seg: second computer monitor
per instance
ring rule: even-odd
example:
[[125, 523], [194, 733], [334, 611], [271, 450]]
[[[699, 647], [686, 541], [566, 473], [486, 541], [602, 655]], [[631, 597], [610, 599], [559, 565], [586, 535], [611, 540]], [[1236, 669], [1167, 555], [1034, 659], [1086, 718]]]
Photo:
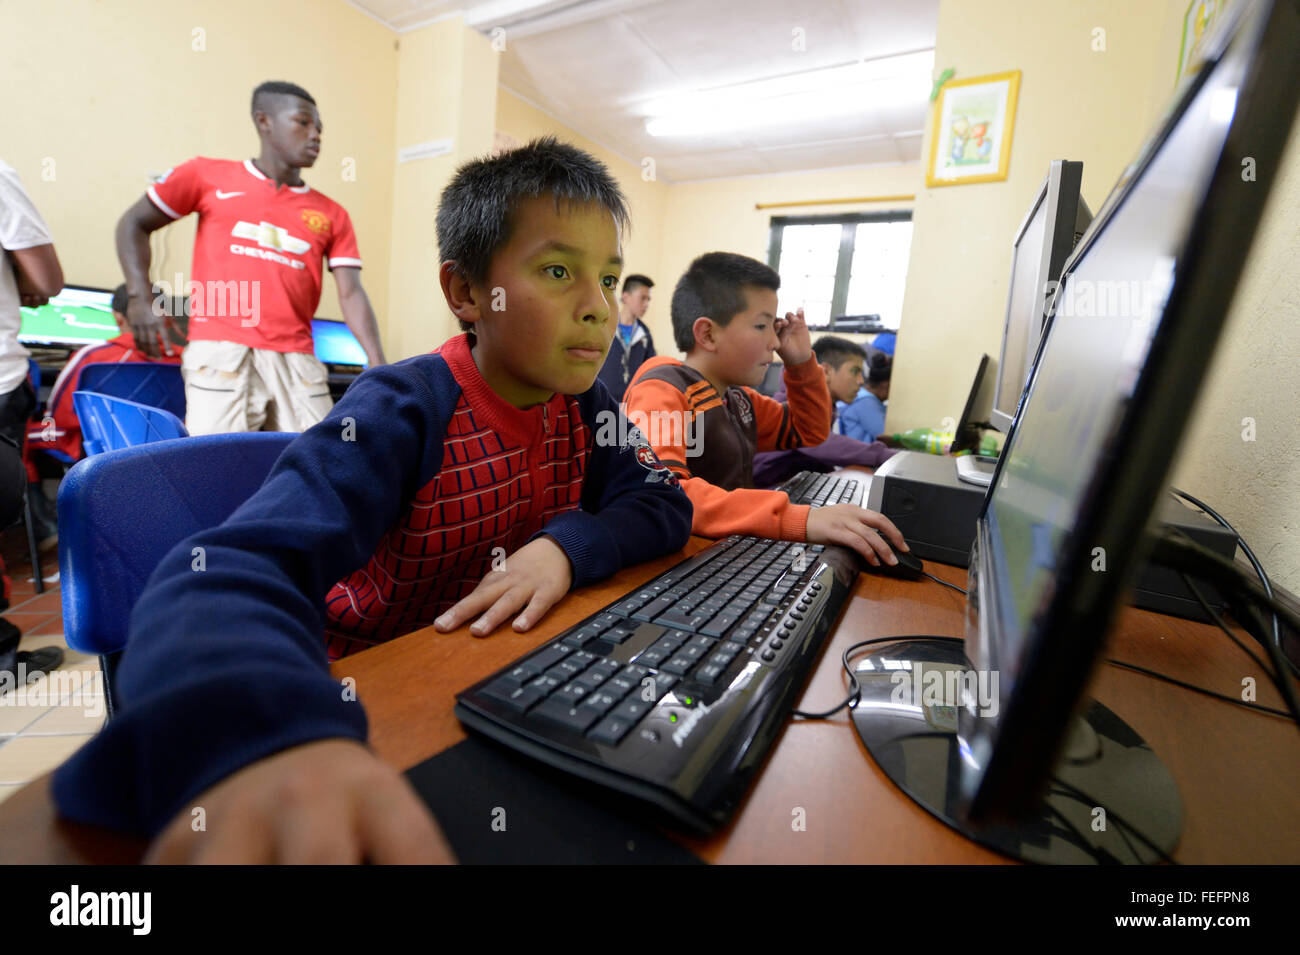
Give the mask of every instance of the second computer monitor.
[[1009, 431], [1032, 366], [1049, 303], [1065, 262], [1093, 217], [1081, 195], [1082, 162], [1054, 160], [1017, 233], [1013, 245], [1011, 274], [1002, 344], [990, 423], [1005, 434]]

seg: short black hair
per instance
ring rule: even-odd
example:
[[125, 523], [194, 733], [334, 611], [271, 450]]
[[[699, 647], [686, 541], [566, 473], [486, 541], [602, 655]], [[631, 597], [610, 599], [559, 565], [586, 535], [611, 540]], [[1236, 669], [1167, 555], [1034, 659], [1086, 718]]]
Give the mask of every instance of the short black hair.
[[[481, 283], [490, 271], [491, 259], [511, 238], [514, 215], [521, 201], [550, 194], [559, 210], [561, 203], [596, 203], [612, 213], [622, 232], [629, 228], [630, 220], [626, 197], [605, 165], [586, 152], [551, 135], [534, 139], [517, 148], [470, 161], [460, 166], [442, 193], [436, 216], [437, 240], [441, 262], [454, 261], [457, 272], [472, 282]], [[461, 320], [461, 328], [468, 331], [472, 325]]]
[[653, 288], [655, 283], [645, 275], [634, 273], [626, 276], [623, 283], [622, 290], [624, 294], [635, 290], [640, 287]]
[[111, 301], [111, 307], [113, 311], [123, 315], [126, 315], [128, 304], [128, 292], [126, 284], [121, 284], [113, 290]]
[[868, 363], [867, 383], [875, 385], [890, 381], [892, 370], [892, 358], [884, 352], [873, 350]]
[[317, 101], [303, 88], [295, 84], [284, 81], [267, 81], [260, 84], [253, 92], [251, 100], [250, 112], [254, 117], [259, 110], [266, 111], [265, 99], [275, 96], [287, 95], [299, 97], [315, 106]]
[[706, 316], [724, 327], [747, 306], [743, 288], [750, 286], [778, 291], [781, 282], [779, 274], [762, 262], [736, 253], [710, 252], [696, 258], [677, 283], [672, 298], [670, 308], [675, 343], [679, 350], [688, 353], [695, 347], [694, 324], [700, 316]]
[[865, 363], [867, 357], [865, 349], [861, 346], [849, 340], [834, 336], [826, 335], [819, 338], [812, 347], [820, 365], [828, 365], [832, 368], [838, 370], [845, 361], [853, 357], [861, 358]]

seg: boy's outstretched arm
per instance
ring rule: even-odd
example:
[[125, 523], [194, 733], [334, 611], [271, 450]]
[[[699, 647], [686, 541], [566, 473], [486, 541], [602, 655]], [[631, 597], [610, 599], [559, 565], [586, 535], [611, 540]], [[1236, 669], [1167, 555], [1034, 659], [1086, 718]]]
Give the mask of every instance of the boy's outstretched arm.
[[691, 533], [692, 505], [673, 473], [655, 455], [648, 441], [631, 427], [603, 384], [598, 384], [578, 398], [580, 413], [594, 441], [584, 478], [581, 508], [556, 515], [525, 545], [504, 560], [504, 567], [487, 575], [477, 588], [435, 622], [438, 629], [453, 630], [481, 613], [470, 632], [483, 637], [518, 611], [512, 626], [519, 631], [530, 629], [570, 588], [593, 583], [631, 565], [651, 560], [683, 548]]
[[755, 410], [758, 451], [789, 450], [800, 447], [820, 445], [829, 437], [832, 414], [832, 402], [825, 376], [812, 351], [809, 333], [800, 307], [797, 313], [787, 313], [783, 320], [778, 320], [778, 352], [784, 364], [783, 376], [788, 396], [785, 405], [750, 388], [745, 389]]
[[[351, 740], [351, 769], [386, 778], [382, 791], [404, 793], [408, 810], [423, 810], [397, 774], [361, 748], [368, 726], [356, 693], [365, 698], [366, 686], [350, 693], [329, 675], [322, 635], [324, 594], [338, 580], [365, 561], [414, 493], [441, 467], [441, 428], [455, 406], [456, 392], [441, 386], [445, 365], [440, 356], [428, 356], [363, 374], [326, 419], [290, 444], [259, 491], [222, 525], [198, 533], [174, 548], [161, 562], [132, 613], [129, 644], [116, 677], [121, 706], [99, 734], [56, 772], [52, 790], [61, 812], [75, 820], [153, 835], [175, 818], [179, 825], [197, 810], [196, 795], [221, 792], [220, 782], [273, 755], [288, 781], [315, 778], [314, 760], [298, 760], [296, 774], [289, 755], [306, 744], [328, 739]], [[364, 833], [374, 812], [349, 803], [345, 821]]]
[[710, 453], [703, 435], [699, 434], [693, 448], [687, 449], [687, 424], [695, 428], [687, 397], [668, 382], [652, 378], [644, 378], [633, 382], [625, 395], [627, 413], [632, 419], [653, 422], [682, 422], [681, 426], [651, 427], [649, 437], [656, 455], [679, 479], [694, 508], [692, 531], [704, 537], [721, 538], [733, 534], [750, 534], [784, 540], [803, 540], [810, 507], [793, 504], [784, 492], [756, 489], [727, 490], [693, 474], [691, 463], [697, 453], [702, 456]]

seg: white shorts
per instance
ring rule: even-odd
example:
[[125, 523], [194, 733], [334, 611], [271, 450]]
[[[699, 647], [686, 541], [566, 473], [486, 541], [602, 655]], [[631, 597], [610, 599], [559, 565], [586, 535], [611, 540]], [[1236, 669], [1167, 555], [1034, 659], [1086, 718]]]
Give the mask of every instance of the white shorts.
[[181, 357], [187, 404], [186, 427], [191, 435], [256, 431], [303, 431], [322, 420], [333, 406], [326, 367], [311, 354], [261, 350], [230, 342], [201, 340], [189, 342]]

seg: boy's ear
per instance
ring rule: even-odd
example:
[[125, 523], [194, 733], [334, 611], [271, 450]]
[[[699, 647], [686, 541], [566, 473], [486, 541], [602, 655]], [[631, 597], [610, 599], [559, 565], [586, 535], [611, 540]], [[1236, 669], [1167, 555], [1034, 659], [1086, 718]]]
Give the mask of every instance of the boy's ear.
[[704, 315], [696, 319], [693, 324], [693, 330], [696, 346], [712, 352], [717, 350], [716, 325], [713, 320]]
[[455, 261], [445, 261], [440, 266], [439, 277], [444, 296], [449, 308], [458, 319], [472, 323], [477, 321], [482, 315], [480, 303], [476, 300], [471, 283], [457, 268]]

